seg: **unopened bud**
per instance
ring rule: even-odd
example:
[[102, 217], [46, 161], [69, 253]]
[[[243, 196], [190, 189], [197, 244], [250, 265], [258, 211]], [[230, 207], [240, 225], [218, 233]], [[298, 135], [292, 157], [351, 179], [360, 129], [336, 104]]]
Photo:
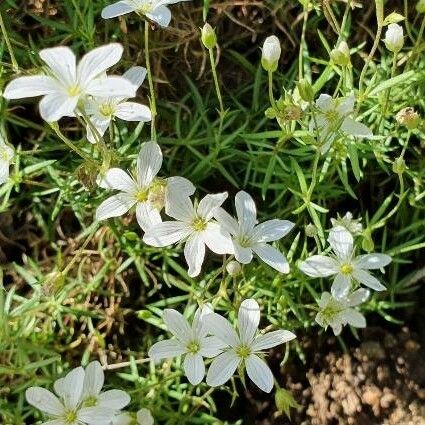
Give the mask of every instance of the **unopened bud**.
[[234, 277], [240, 274], [242, 269], [242, 268], [239, 262], [235, 261], [231, 261], [226, 265], [226, 269], [229, 274], [230, 275]]
[[407, 169], [407, 167], [403, 157], [398, 157], [393, 163], [392, 168], [393, 172], [397, 174], [402, 175]]
[[408, 108], [404, 108], [397, 113], [396, 117], [396, 121], [400, 124], [406, 126], [407, 128], [412, 130], [418, 127], [421, 121], [421, 118], [419, 114], [411, 107], [406, 107]]
[[314, 90], [311, 84], [305, 79], [301, 79], [297, 84], [298, 91], [301, 98], [303, 100], [307, 102], [311, 102], [314, 101]]
[[275, 403], [277, 408], [281, 413], [285, 413], [288, 418], [290, 418], [290, 409], [295, 408], [297, 409], [302, 407], [294, 400], [292, 393], [282, 388], [277, 388], [275, 395]]
[[419, 0], [417, 4], [416, 5], [416, 11], [419, 13], [425, 13], [425, 0]]
[[262, 50], [262, 57], [261, 62], [264, 69], [269, 72], [274, 72], [277, 68], [281, 53], [281, 48], [279, 39], [274, 35], [266, 38]]
[[207, 23], [206, 22], [201, 30], [201, 38], [202, 42], [207, 49], [212, 49], [216, 46], [217, 42], [217, 40], [215, 32], [211, 25]]
[[310, 223], [305, 228], [305, 233], [307, 237], [313, 237], [317, 236], [318, 232], [318, 230], [316, 226]]
[[348, 46], [346, 42], [342, 41], [337, 48], [332, 50], [330, 54], [330, 57], [333, 62], [337, 65], [342, 66], [348, 66], [350, 63], [350, 51]]
[[371, 233], [369, 229], [367, 229], [363, 232], [362, 237], [363, 235], [362, 244], [362, 249], [367, 252], [373, 252], [375, 247], [374, 244]]
[[385, 36], [384, 42], [388, 50], [394, 53], [398, 53], [402, 48], [404, 44], [404, 36], [403, 29], [399, 24], [393, 23], [388, 26]]

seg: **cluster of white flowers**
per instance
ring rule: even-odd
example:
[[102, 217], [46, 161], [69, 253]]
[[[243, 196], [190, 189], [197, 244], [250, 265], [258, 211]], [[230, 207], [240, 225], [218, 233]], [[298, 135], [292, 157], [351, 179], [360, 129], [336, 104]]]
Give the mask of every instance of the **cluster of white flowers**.
[[229, 380], [238, 368], [244, 367], [250, 379], [262, 390], [268, 393], [272, 390], [274, 383], [273, 375], [267, 364], [261, 357], [264, 351], [289, 341], [297, 337], [293, 333], [286, 330], [278, 330], [257, 335], [260, 318], [260, 309], [258, 303], [252, 299], [246, 299], [240, 305], [238, 315], [238, 333], [233, 327], [229, 321], [206, 306], [196, 312], [191, 326], [185, 317], [175, 310], [169, 308], [164, 311], [163, 318], [168, 330], [174, 335], [175, 339], [164, 340], [153, 345], [149, 351], [149, 355], [154, 361], [184, 355], [183, 367], [188, 380], [195, 385], [200, 383], [205, 375], [205, 369], [204, 358], [213, 359], [208, 371], [206, 379], [207, 384], [213, 387], [220, 386]]

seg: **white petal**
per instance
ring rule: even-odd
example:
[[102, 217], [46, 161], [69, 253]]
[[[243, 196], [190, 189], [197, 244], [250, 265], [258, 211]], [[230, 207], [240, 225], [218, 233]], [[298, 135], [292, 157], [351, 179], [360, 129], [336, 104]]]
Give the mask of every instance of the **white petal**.
[[366, 320], [364, 316], [360, 313], [354, 309], [350, 308], [351, 309], [347, 309], [344, 313], [344, 318], [346, 322], [352, 326], [359, 328], [365, 328], [366, 326]]
[[189, 276], [194, 277], [200, 274], [205, 255], [205, 244], [200, 234], [196, 233], [189, 237], [185, 244], [184, 250], [184, 254], [186, 261], [188, 265], [188, 272]]
[[166, 358], [170, 358], [174, 357], [179, 356], [187, 352], [186, 348], [180, 341], [173, 339], [167, 339], [169, 340], [160, 341], [156, 343], [150, 348], [148, 352], [148, 356], [156, 362], [159, 360]]
[[192, 221], [196, 217], [196, 213], [193, 206], [192, 202], [188, 196], [181, 195], [178, 191], [167, 191], [166, 214], [171, 217], [177, 220], [183, 221], [188, 223]]
[[47, 122], [54, 122], [65, 116], [72, 116], [77, 105], [78, 101], [78, 96], [70, 97], [63, 93], [59, 92], [46, 95], [39, 103], [40, 114], [43, 119]]
[[[110, 124], [112, 118], [108, 117], [100, 119], [96, 117], [93, 116], [89, 118], [92, 125], [88, 125], [86, 126], [87, 138], [88, 141], [93, 144], [97, 143], [99, 137], [103, 137]], [[93, 127], [96, 129], [97, 134], [95, 134]]]
[[153, 205], [148, 202], [138, 202], [136, 206], [136, 215], [137, 221], [142, 230], [146, 232], [150, 228], [162, 222], [160, 213]]
[[116, 412], [112, 409], [108, 409], [104, 407], [97, 406], [95, 407], [91, 407], [83, 408], [77, 411], [78, 420], [85, 424], [90, 425], [103, 425], [110, 424]]
[[308, 258], [304, 261], [299, 264], [299, 269], [309, 276], [314, 277], [327, 277], [338, 273], [338, 263], [332, 258], [326, 256], [320, 255], [315, 255]]
[[244, 247], [240, 246], [238, 242], [235, 239], [233, 242], [234, 254], [237, 261], [243, 264], [248, 264], [252, 261], [253, 255], [253, 253], [252, 248], [248, 247]]
[[223, 350], [223, 349], [227, 347], [227, 344], [222, 341], [218, 338], [214, 336], [209, 336], [204, 338], [200, 341], [201, 343], [201, 347], [199, 352], [203, 357], [212, 358], [213, 358], [219, 355]]
[[113, 389], [114, 390], [109, 390], [104, 392], [99, 395], [98, 400], [98, 405], [101, 407], [110, 408], [108, 409], [118, 410], [122, 409], [130, 403], [131, 399], [129, 395], [125, 391]]
[[292, 340], [296, 338], [296, 335], [289, 331], [285, 330], [276, 330], [256, 337], [251, 347], [253, 351], [257, 351], [266, 350], [276, 346], [287, 342]]
[[227, 319], [216, 313], [211, 313], [206, 317], [205, 322], [205, 326], [213, 336], [215, 336], [222, 341], [232, 347], [238, 346], [240, 340], [235, 330]]
[[165, 309], [163, 313], [163, 320], [166, 325], [168, 330], [180, 341], [184, 344], [186, 344], [190, 342], [192, 338], [192, 329], [187, 320], [182, 314], [177, 311], [173, 309]]
[[161, 150], [159, 146], [156, 142], [146, 142], [142, 147], [139, 153], [137, 161], [137, 170], [138, 180], [141, 186], [148, 186], [152, 182], [154, 178], [158, 173], [162, 165], [163, 158]]
[[61, 46], [59, 47], [49, 48], [41, 50], [39, 53], [40, 58], [46, 63], [58, 80], [64, 83], [68, 86], [74, 85], [76, 82], [76, 58], [74, 54], [70, 48]]
[[167, 184], [166, 187], [166, 197], [165, 195], [166, 210], [167, 212], [167, 204], [172, 197], [173, 199], [173, 193], [175, 197], [184, 197], [186, 198], [190, 196], [194, 193], [196, 189], [192, 182], [183, 177], [175, 176], [174, 177], [170, 177], [166, 179]]
[[124, 413], [117, 416], [115, 416], [112, 422], [112, 425], [132, 425], [133, 419], [133, 418], [130, 414], [126, 413]]
[[145, 408], [141, 408], [137, 413], [137, 421], [139, 425], [154, 425], [154, 420], [149, 410]]
[[104, 383], [104, 373], [102, 367], [98, 361], [94, 361], [89, 363], [85, 370], [84, 385], [83, 384], [84, 390], [84, 396], [96, 396], [100, 393]]
[[147, 73], [147, 69], [143, 67], [139, 66], [133, 66], [122, 75], [122, 77], [128, 80], [135, 86], [138, 88], [141, 86], [145, 78]]
[[257, 242], [271, 242], [280, 239], [290, 232], [293, 227], [294, 227], [294, 223], [287, 220], [282, 220], [274, 219], [262, 223], [256, 226], [253, 233], [253, 239]]
[[64, 423], [63, 419], [52, 419], [54, 420], [49, 420], [42, 423], [41, 425], [64, 425]]
[[168, 221], [156, 225], [148, 229], [147, 230], [142, 240], [149, 245], [157, 247], [163, 247], [171, 245], [177, 242], [186, 238], [190, 234], [190, 230], [185, 223], [172, 221]]
[[252, 340], [253, 340], [259, 324], [260, 318], [260, 309], [258, 303], [253, 299], [245, 299], [241, 304], [239, 308], [238, 315], [238, 325], [240, 337], [242, 343], [247, 345], [251, 345]]
[[373, 136], [372, 132], [367, 126], [348, 117], [346, 118], [345, 118], [341, 126], [341, 130], [353, 136], [363, 138], [369, 138]]
[[206, 220], [208, 220], [212, 218], [217, 208], [219, 208], [227, 198], [229, 193], [224, 192], [223, 193], [213, 194], [206, 195], [199, 203], [197, 210], [198, 215]]
[[239, 191], [235, 197], [235, 203], [237, 215], [240, 227], [243, 234], [250, 233], [254, 227], [257, 221], [256, 214], [256, 207], [254, 202], [251, 196], [247, 193], [243, 191]]
[[230, 235], [217, 223], [209, 222], [205, 230], [201, 232], [202, 238], [204, 242], [208, 247], [212, 251], [217, 254], [221, 255], [226, 254], [233, 254], [233, 244]]
[[152, 11], [146, 14], [147, 17], [158, 24], [163, 27], [167, 27], [169, 24], [171, 20], [171, 12], [166, 6], [162, 5], [158, 6], [160, 7], [157, 7]]
[[216, 387], [222, 385], [230, 379], [236, 370], [240, 362], [240, 359], [233, 350], [229, 350], [215, 358], [209, 368], [207, 375], [206, 381], [209, 386]]
[[57, 92], [59, 88], [56, 82], [52, 77], [41, 75], [35, 76], [28, 76], [16, 78], [9, 83], [4, 90], [3, 96], [7, 99], [15, 99], [35, 97], [55, 93]]
[[113, 189], [131, 194], [135, 194], [137, 191], [137, 186], [134, 181], [126, 172], [121, 169], [117, 168], [111, 168], [106, 172], [104, 176], [99, 183], [99, 187], [107, 189]]
[[274, 380], [273, 375], [268, 365], [262, 360], [257, 356], [252, 354], [245, 360], [246, 370], [248, 375], [251, 380], [263, 391], [267, 393], [271, 392], [274, 384]]
[[6, 161], [0, 160], [0, 185], [4, 183], [8, 180], [9, 176], [9, 169], [10, 165], [8, 161]]
[[260, 259], [273, 268], [282, 273], [289, 273], [289, 264], [284, 255], [279, 251], [275, 248], [267, 244], [262, 245], [256, 245], [252, 247], [253, 251], [260, 257]]
[[389, 255], [381, 254], [374, 253], [372, 254], [361, 255], [357, 257], [354, 262], [355, 267], [363, 269], [370, 269], [370, 270], [383, 268], [384, 267], [391, 263], [392, 259]]
[[204, 338], [208, 334], [208, 330], [204, 326], [206, 316], [212, 313], [213, 309], [212, 305], [208, 303], [201, 306], [195, 311], [194, 317], [192, 323], [192, 328], [193, 334], [198, 336], [200, 338]]
[[134, 11], [136, 9], [124, 1], [119, 1], [115, 3], [108, 6], [107, 6], [102, 10], [101, 15], [103, 19], [108, 19], [126, 14]]
[[328, 238], [328, 242], [338, 258], [342, 260], [347, 260], [351, 257], [353, 250], [353, 236], [345, 227], [339, 226], [332, 229], [331, 230]]
[[316, 105], [322, 112], [326, 112], [333, 108], [333, 100], [331, 96], [327, 94], [321, 94], [317, 100], [316, 101]]
[[151, 120], [152, 116], [149, 107], [140, 104], [135, 102], [124, 102], [119, 104], [115, 112], [115, 116], [123, 120], [130, 121], [135, 121], [146, 122]]
[[189, 381], [193, 385], [197, 385], [203, 380], [205, 373], [205, 367], [202, 356], [199, 353], [195, 354], [189, 353], [185, 355], [184, 364], [184, 368], [185, 374]]
[[75, 409], [78, 405], [80, 403], [83, 389], [84, 380], [85, 372], [82, 367], [77, 367], [69, 372], [64, 378], [63, 382], [62, 391], [62, 396], [64, 403], [65, 407], [69, 409]]
[[321, 298], [318, 300], [318, 304], [321, 309], [325, 309], [327, 305], [331, 302], [332, 297], [330, 293], [328, 292], [324, 292], [321, 294]]
[[102, 202], [99, 206], [96, 211], [96, 220], [104, 220], [108, 218], [114, 217], [118, 217], [124, 214], [130, 210], [130, 209], [136, 202], [135, 198], [126, 193], [121, 193], [114, 195]]
[[385, 286], [379, 282], [379, 280], [367, 272], [361, 269], [355, 269], [353, 272], [353, 278], [359, 282], [376, 291], [382, 291], [387, 290]]
[[216, 209], [214, 213], [214, 217], [224, 229], [228, 232], [233, 235], [235, 235], [238, 231], [239, 226], [237, 220], [224, 210], [224, 209], [220, 207]]
[[351, 275], [345, 275], [339, 272], [336, 276], [334, 281], [331, 287], [331, 292], [334, 297], [338, 299], [345, 298], [348, 294], [351, 288]]
[[363, 288], [360, 288], [353, 292], [348, 298], [348, 306], [351, 307], [356, 306], [364, 302], [368, 299], [370, 295], [370, 291]]
[[121, 58], [123, 51], [122, 45], [118, 43], [111, 43], [92, 50], [85, 55], [83, 57], [79, 63], [77, 68], [77, 72], [80, 83], [84, 85], [96, 77], [104, 73], [108, 69], [117, 63]]
[[343, 116], [344, 116], [348, 115], [354, 111], [355, 100], [355, 96], [352, 92], [349, 96], [341, 101], [337, 108], [337, 111]]
[[41, 387], [29, 387], [25, 393], [26, 399], [28, 403], [45, 413], [52, 415], [61, 415], [65, 409], [59, 400], [54, 394], [47, 390]]
[[107, 76], [109, 77], [97, 78], [92, 80], [87, 84], [86, 89], [86, 93], [93, 96], [98, 97], [135, 97], [136, 93], [136, 87], [123, 77], [117, 76]]

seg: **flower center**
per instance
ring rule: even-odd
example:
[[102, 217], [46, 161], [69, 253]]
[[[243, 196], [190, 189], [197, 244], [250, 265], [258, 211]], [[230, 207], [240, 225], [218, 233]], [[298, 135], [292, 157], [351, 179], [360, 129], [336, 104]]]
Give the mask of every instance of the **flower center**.
[[186, 348], [187, 348], [188, 352], [195, 354], [199, 352], [200, 348], [199, 342], [193, 341], [189, 343]]
[[198, 217], [192, 222], [192, 226], [195, 231], [201, 231], [205, 230], [207, 226], [207, 222], [202, 218]]
[[247, 248], [251, 246], [251, 241], [249, 237], [247, 236], [239, 236], [238, 241], [239, 245], [244, 248]]
[[322, 317], [327, 324], [331, 323], [334, 317], [342, 311], [341, 307], [336, 305], [331, 305], [333, 304], [329, 305], [324, 309], [321, 312]]
[[103, 103], [105, 104], [100, 105], [99, 110], [102, 115], [106, 117], [109, 117], [113, 115], [115, 111], [114, 110], [113, 106], [108, 103]]
[[341, 273], [345, 275], [350, 275], [353, 271], [353, 266], [351, 264], [345, 263], [347, 264], [343, 264], [340, 268]]
[[70, 86], [67, 91], [68, 95], [72, 97], [79, 95], [81, 91], [80, 87], [77, 85], [72, 85], [74, 86]]
[[96, 406], [98, 401], [96, 396], [88, 396], [84, 401], [84, 406], [87, 407], [92, 407]]
[[149, 193], [149, 189], [141, 189], [143, 190], [139, 190], [136, 194], [135, 197], [138, 203], [139, 202], [146, 202], [148, 199]]
[[238, 356], [243, 359], [248, 358], [251, 353], [251, 348], [248, 346], [244, 345], [240, 345], [235, 351]]
[[339, 119], [339, 115], [337, 111], [335, 110], [330, 110], [325, 113], [325, 117], [327, 121], [331, 124], [336, 124]]
[[140, 6], [139, 5], [138, 11], [142, 14], [150, 13], [149, 12], [153, 10], [153, 5], [151, 1], [148, 1], [146, 2]]
[[77, 418], [77, 414], [74, 410], [70, 410], [70, 411], [65, 412], [65, 415], [64, 420], [66, 425], [72, 425], [76, 422]]

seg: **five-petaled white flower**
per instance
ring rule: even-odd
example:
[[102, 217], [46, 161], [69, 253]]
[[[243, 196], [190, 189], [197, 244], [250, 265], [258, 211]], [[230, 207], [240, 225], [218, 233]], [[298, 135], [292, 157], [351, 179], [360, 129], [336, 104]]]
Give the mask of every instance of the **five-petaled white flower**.
[[[85, 114], [90, 118], [91, 126], [87, 124], [87, 138], [92, 143], [96, 143], [97, 138], [93, 131], [92, 126], [94, 127], [99, 136], [103, 136], [112, 120], [116, 117], [122, 120], [129, 121], [135, 121], [146, 122], [151, 120], [151, 111], [147, 106], [134, 102], [128, 102], [126, 97], [105, 97], [91, 97], [87, 99], [84, 105]], [[143, 82], [146, 75], [146, 69], [140, 66], [136, 66], [131, 68], [121, 76], [134, 85], [136, 90], [140, 87]]]
[[99, 183], [99, 187], [117, 190], [121, 192], [112, 196], [101, 203], [96, 212], [96, 219], [102, 220], [123, 215], [136, 204], [136, 217], [141, 228], [145, 231], [153, 225], [162, 222], [160, 212], [163, 207], [168, 208], [172, 193], [173, 197], [188, 197], [194, 193], [195, 188], [190, 181], [182, 177], [159, 178], [157, 175], [161, 167], [163, 158], [161, 150], [158, 144], [154, 142], [147, 142], [142, 147], [138, 156], [136, 170], [134, 178], [120, 168], [110, 168]]
[[[55, 394], [41, 387], [31, 387], [26, 390], [26, 398], [29, 404], [30, 404], [49, 416], [50, 420], [44, 423], [44, 425], [102, 425], [109, 424], [118, 410], [112, 402], [117, 400], [107, 391], [103, 395], [107, 395], [104, 399], [105, 403], [109, 397], [109, 406], [100, 403], [96, 406], [90, 405], [86, 405], [84, 401], [87, 394], [86, 390], [98, 389], [98, 383], [85, 380], [85, 370], [81, 367], [77, 367], [71, 371], [63, 378], [56, 381], [54, 385]], [[121, 393], [119, 398], [123, 401]], [[102, 395], [98, 393], [100, 399]]]
[[253, 253], [257, 254], [264, 262], [280, 272], [285, 273], [289, 273], [289, 265], [284, 255], [278, 250], [267, 243], [280, 239], [286, 235], [293, 227], [295, 224], [289, 221], [276, 219], [257, 224], [257, 218], [256, 207], [254, 201], [250, 195], [243, 191], [239, 191], [235, 197], [235, 203], [238, 220], [229, 215], [224, 209], [218, 208], [214, 215], [220, 225], [232, 235], [232, 239], [235, 257], [240, 263], [247, 264], [251, 262], [253, 257]]
[[14, 150], [9, 146], [5, 143], [1, 135], [0, 136], [0, 185], [4, 183], [8, 180], [9, 176], [9, 171], [10, 163], [14, 156]]
[[223, 193], [206, 195], [199, 203], [199, 205], [193, 204], [189, 197], [176, 196], [172, 195], [170, 201], [166, 207], [166, 214], [178, 221], [167, 221], [153, 226], [147, 230], [143, 238], [144, 242], [152, 246], [158, 247], [162, 247], [170, 245], [180, 241], [185, 241], [184, 255], [189, 268], [188, 272], [189, 276], [194, 277], [200, 273], [205, 254], [205, 244], [212, 251], [220, 255], [233, 253], [233, 247], [230, 235], [227, 230], [223, 229], [213, 218], [216, 211], [226, 199], [228, 195], [226, 191]]
[[47, 66], [47, 74], [19, 77], [13, 80], [6, 86], [3, 95], [6, 99], [15, 99], [44, 96], [39, 105], [41, 117], [48, 122], [54, 122], [65, 116], [74, 116], [78, 104], [86, 95], [108, 97], [134, 97], [136, 92], [134, 85], [126, 79], [118, 76], [106, 76], [105, 71], [118, 62], [123, 54], [123, 47], [117, 43], [113, 43], [93, 49], [83, 57], [77, 67], [75, 54], [67, 47], [59, 47], [44, 49], [38, 53]]
[[328, 241], [333, 251], [333, 255], [328, 256], [320, 255], [314, 255], [299, 264], [299, 268], [307, 275], [313, 277], [324, 277], [335, 276], [331, 289], [332, 295], [339, 299], [347, 297], [350, 291], [352, 284], [352, 279], [372, 289], [378, 291], [382, 291], [386, 289], [379, 281], [366, 270], [380, 269], [386, 266], [392, 261], [390, 256], [384, 254], [374, 253], [362, 255], [354, 257], [354, 242], [352, 234], [343, 227], [339, 226], [331, 230]]
[[329, 325], [331, 327], [335, 335], [339, 335], [342, 331], [342, 327], [348, 324], [354, 327], [361, 328], [366, 327], [366, 321], [363, 315], [353, 308], [367, 300], [370, 294], [368, 290], [362, 288], [355, 291], [345, 298], [339, 299], [333, 297], [330, 293], [326, 292], [322, 293], [321, 297], [318, 303], [320, 310], [317, 314], [315, 319], [318, 324], [326, 329]]
[[161, 359], [184, 355], [184, 361], [183, 365], [186, 376], [191, 384], [196, 385], [203, 380], [205, 373], [204, 357], [209, 358], [215, 357], [221, 353], [226, 344], [219, 339], [213, 336], [207, 336], [208, 332], [206, 324], [212, 311], [209, 307], [205, 306], [203, 308], [196, 311], [194, 319], [191, 326], [185, 317], [177, 311], [173, 309], [165, 309], [163, 315], [163, 319], [168, 329], [176, 338], [162, 341], [155, 343], [150, 349], [148, 353], [149, 357], [156, 361]]
[[127, 14], [133, 12], [146, 16], [147, 18], [163, 27], [167, 27], [171, 20], [171, 12], [166, 5], [174, 4], [184, 0], [122, 0], [107, 6], [103, 9], [101, 14], [102, 18], [107, 19]]
[[260, 311], [258, 303], [252, 299], [246, 299], [241, 304], [238, 314], [238, 321], [239, 335], [227, 319], [216, 313], [211, 313], [205, 323], [210, 332], [230, 347], [213, 360], [212, 364], [209, 368], [206, 381], [209, 385], [214, 387], [222, 385], [230, 379], [238, 367], [244, 364], [249, 378], [262, 390], [268, 393], [272, 390], [274, 383], [273, 375], [269, 367], [264, 360], [259, 357], [263, 351], [287, 342], [297, 337], [293, 333], [286, 330], [277, 330], [264, 334], [256, 335], [260, 319]]
[[137, 413], [135, 418], [133, 414], [127, 413], [123, 413], [114, 418], [112, 425], [154, 425], [154, 420], [149, 410], [145, 408], [141, 408]]
[[355, 98], [354, 93], [345, 98], [334, 99], [329, 95], [322, 93], [316, 101], [316, 113], [310, 121], [309, 128], [314, 135], [318, 134], [319, 140], [322, 144], [320, 149], [322, 154], [328, 151], [332, 143], [334, 138], [338, 132], [345, 133], [357, 137], [367, 138], [373, 135], [370, 129], [365, 125], [349, 117], [354, 112]]

